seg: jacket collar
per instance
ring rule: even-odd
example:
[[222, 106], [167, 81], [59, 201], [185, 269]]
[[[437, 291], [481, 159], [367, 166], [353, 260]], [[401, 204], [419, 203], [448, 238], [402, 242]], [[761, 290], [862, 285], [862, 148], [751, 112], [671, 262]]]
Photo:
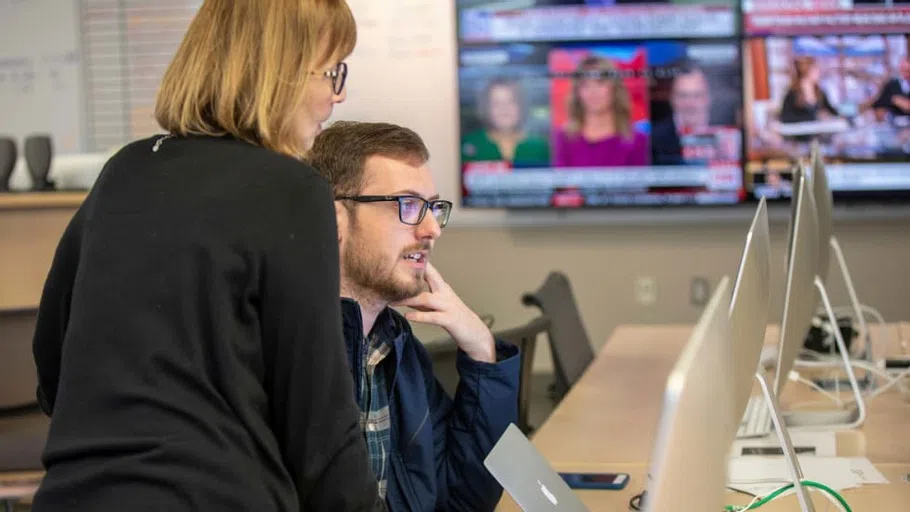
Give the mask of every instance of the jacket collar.
[[[361, 339], [363, 338], [363, 324], [362, 311], [360, 305], [356, 300], [342, 296], [341, 301], [341, 305], [344, 333], [346, 339], [355, 337]], [[390, 329], [394, 329], [393, 313], [391, 308], [387, 307], [380, 312], [372, 329], [371, 333], [379, 333], [388, 335]]]
[[[403, 345], [407, 338], [406, 334], [410, 333], [410, 328], [403, 316], [390, 307], [386, 307], [378, 316], [371, 332], [378, 334], [393, 342], [396, 355], [397, 363], [400, 363]], [[349, 353], [359, 347], [363, 340], [363, 322], [361, 309], [359, 303], [353, 298], [341, 297], [341, 309], [343, 324], [343, 333]]]

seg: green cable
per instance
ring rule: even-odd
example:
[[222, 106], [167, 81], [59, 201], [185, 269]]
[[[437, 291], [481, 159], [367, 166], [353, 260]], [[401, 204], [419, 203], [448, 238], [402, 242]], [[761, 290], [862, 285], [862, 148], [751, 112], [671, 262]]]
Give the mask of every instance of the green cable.
[[[743, 508], [729, 505], [724, 508], [728, 511], [742, 511], [755, 509], [775, 499], [783, 493], [795, 486], [791, 483], [774, 491], [767, 496], [748, 506]], [[835, 498], [844, 508], [848, 512], [852, 512], [852, 510], [842, 496], [826, 485], [816, 482], [808, 480], [802, 480], [801, 483], [808, 487], [814, 487], [826, 492]]]

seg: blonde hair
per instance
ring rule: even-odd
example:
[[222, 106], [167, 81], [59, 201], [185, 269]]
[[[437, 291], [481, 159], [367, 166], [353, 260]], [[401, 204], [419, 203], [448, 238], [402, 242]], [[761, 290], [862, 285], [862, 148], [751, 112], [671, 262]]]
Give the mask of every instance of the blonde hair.
[[356, 26], [352, 13], [344, 0], [206, 0], [199, 9], [163, 78], [157, 98], [155, 117], [163, 129], [175, 135], [197, 134], [219, 136], [228, 135], [301, 159], [305, 152], [295, 131], [294, 119], [303, 99], [304, 90], [314, 66], [320, 66], [349, 56], [356, 43]]
[[581, 131], [583, 127], [585, 110], [579, 98], [578, 91], [585, 74], [592, 72], [597, 73], [601, 76], [601, 80], [610, 83], [612, 87], [612, 104], [614, 127], [615, 131], [624, 137], [628, 137], [632, 134], [631, 123], [631, 102], [628, 91], [622, 77], [612, 62], [605, 58], [591, 55], [584, 58], [576, 68], [576, 75], [573, 79], [572, 89], [568, 102], [568, 115], [569, 121], [566, 127], [568, 133], [575, 134]]

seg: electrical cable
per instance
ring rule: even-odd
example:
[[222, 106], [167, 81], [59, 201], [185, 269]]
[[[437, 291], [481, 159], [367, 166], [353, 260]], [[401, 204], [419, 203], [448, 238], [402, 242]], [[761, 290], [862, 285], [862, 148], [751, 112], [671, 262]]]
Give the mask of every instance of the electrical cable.
[[[742, 506], [727, 505], [724, 510], [731, 512], [739, 512], [758, 508], [782, 496], [785, 492], [794, 490], [794, 484], [790, 483], [777, 489], [766, 496], [762, 497], [756, 496], [748, 505]], [[801, 484], [807, 487], [812, 488], [819, 489], [825, 497], [837, 505], [839, 509], [845, 512], [853, 512], [844, 498], [838, 493], [831, 488], [821, 483], [809, 480], [800, 480]]]
[[643, 509], [643, 505], [642, 501], [646, 492], [647, 491], [642, 491], [641, 493], [637, 494], [630, 499], [629, 504], [629, 509], [633, 511], [640, 511]]
[[[873, 391], [863, 394], [864, 401], [869, 401], [880, 395], [893, 387], [900, 385], [904, 379], [910, 377], [910, 368], [902, 370], [893, 374], [879, 367], [865, 361], [855, 360], [850, 361], [851, 366], [868, 372], [884, 380], [884, 384]], [[797, 366], [809, 368], [830, 368], [834, 366], [840, 366], [841, 363], [830, 362], [826, 361], [807, 361], [803, 360], [798, 362]], [[845, 403], [851, 403], [854, 399], [850, 397], [845, 400]], [[839, 404], [842, 401], [838, 399]]]

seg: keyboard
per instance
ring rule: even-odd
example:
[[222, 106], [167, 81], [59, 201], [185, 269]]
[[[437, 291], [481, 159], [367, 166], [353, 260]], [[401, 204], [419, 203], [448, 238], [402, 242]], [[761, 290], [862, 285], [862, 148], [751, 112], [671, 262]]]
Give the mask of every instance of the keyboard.
[[737, 438], [741, 438], [764, 437], [772, 432], [772, 423], [771, 414], [766, 404], [763, 396], [752, 396], [749, 401], [737, 433]]

